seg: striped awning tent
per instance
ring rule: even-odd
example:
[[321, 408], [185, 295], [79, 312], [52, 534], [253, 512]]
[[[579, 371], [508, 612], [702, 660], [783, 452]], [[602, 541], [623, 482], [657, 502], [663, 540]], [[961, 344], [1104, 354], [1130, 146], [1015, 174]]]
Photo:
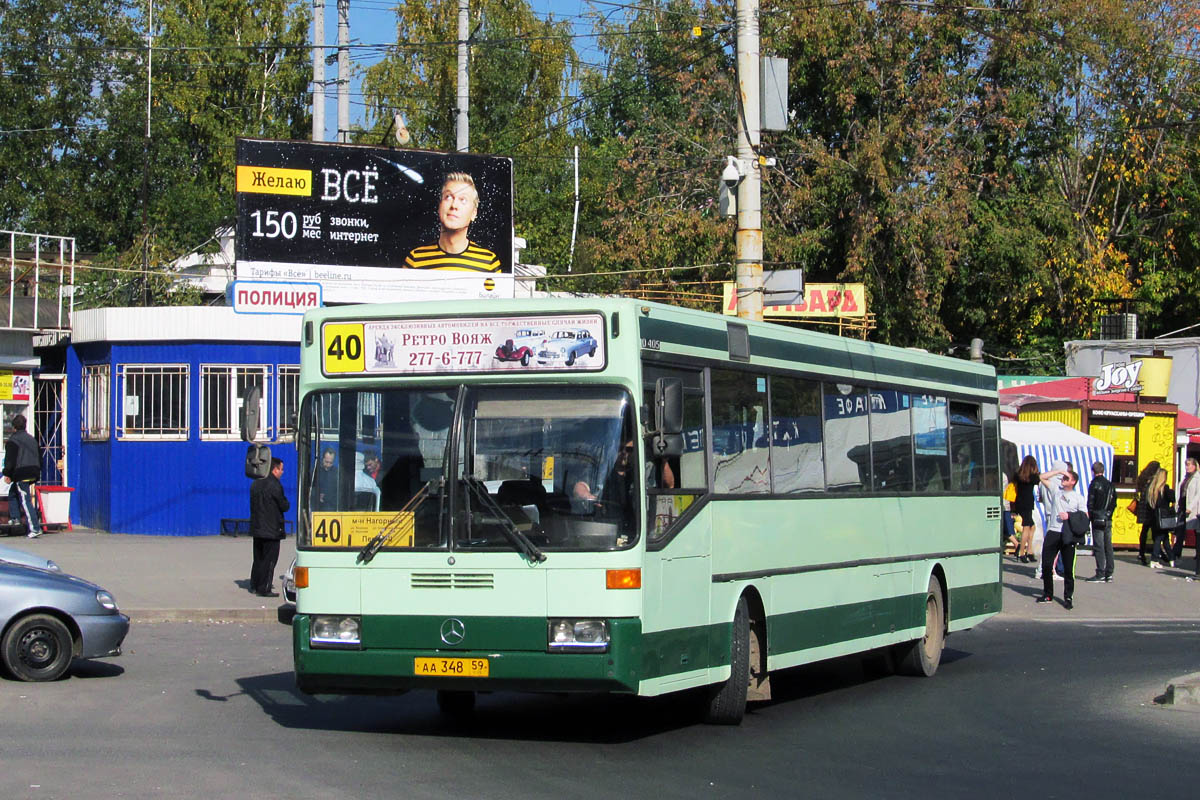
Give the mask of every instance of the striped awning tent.
[[[1001, 439], [1017, 448], [1018, 462], [1031, 454], [1036, 460], [1040, 471], [1050, 471], [1056, 462], [1068, 462], [1079, 476], [1078, 490], [1086, 497], [1092, 477], [1092, 464], [1098, 461], [1105, 465], [1104, 475], [1111, 480], [1114, 449], [1110, 444], [1059, 422], [1028, 422], [1001, 420]], [[1039, 506], [1043, 531], [1045, 528], [1045, 510]]]

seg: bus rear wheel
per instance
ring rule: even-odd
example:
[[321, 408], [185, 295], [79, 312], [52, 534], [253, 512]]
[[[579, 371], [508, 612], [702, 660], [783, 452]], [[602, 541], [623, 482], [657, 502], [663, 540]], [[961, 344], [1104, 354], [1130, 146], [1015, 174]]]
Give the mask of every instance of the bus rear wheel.
[[945, 640], [945, 614], [940, 580], [933, 576], [929, 583], [925, 600], [925, 630], [923, 638], [897, 646], [896, 659], [897, 670], [904, 674], [922, 677], [931, 677], [937, 672]]
[[710, 724], [737, 725], [741, 723], [745, 712], [750, 674], [750, 629], [747, 599], [742, 595], [737, 605], [732, 627], [730, 655], [731, 675], [724, 683], [710, 689], [704, 721]]

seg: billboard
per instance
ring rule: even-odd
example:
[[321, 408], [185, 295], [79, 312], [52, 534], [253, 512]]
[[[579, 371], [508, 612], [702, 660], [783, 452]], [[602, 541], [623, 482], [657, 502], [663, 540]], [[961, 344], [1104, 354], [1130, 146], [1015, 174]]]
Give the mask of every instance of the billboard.
[[512, 296], [512, 161], [507, 158], [325, 143], [238, 139], [236, 155], [237, 218], [235, 244], [236, 274], [239, 280], [321, 283], [324, 301], [341, 302], [499, 297]]

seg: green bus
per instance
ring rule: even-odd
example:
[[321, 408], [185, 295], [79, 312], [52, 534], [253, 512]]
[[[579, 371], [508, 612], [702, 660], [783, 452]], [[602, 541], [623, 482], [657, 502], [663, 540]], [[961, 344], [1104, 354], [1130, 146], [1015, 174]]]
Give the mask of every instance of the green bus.
[[479, 690], [616, 692], [647, 696], [696, 689], [710, 722], [737, 724], [749, 700], [769, 698], [772, 671], [854, 653], [878, 653], [909, 674], [933, 675], [947, 634], [973, 626], [1001, 609], [998, 409], [995, 370], [980, 364], [781, 326], [621, 298], [544, 299], [347, 306], [309, 311], [302, 326], [301, 407], [297, 428], [300, 494], [293, 643], [297, 686], [307, 693], [386, 693], [431, 688], [448, 714], [470, 710]]

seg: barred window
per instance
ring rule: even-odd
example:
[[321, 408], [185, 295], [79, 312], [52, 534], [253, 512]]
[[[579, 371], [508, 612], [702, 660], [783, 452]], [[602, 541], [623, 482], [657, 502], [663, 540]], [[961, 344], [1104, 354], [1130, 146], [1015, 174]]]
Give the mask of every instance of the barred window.
[[260, 424], [256, 440], [268, 440], [272, 438], [269, 421], [265, 411], [268, 406], [268, 392], [271, 367], [263, 365], [231, 366], [201, 365], [201, 409], [200, 426], [201, 440], [227, 440], [240, 438], [240, 416], [244, 397], [251, 386], [260, 386], [259, 415]]
[[279, 365], [277, 381], [278, 415], [277, 426], [281, 440], [289, 441], [294, 439], [298, 408], [299, 382], [300, 367], [296, 365]]
[[189, 394], [189, 367], [185, 364], [164, 365], [118, 365], [119, 396], [121, 400], [119, 435], [119, 439], [184, 440], [188, 438]]
[[82, 417], [81, 434], [83, 440], [106, 440], [110, 437], [109, 406], [111, 369], [109, 364], [84, 365], [82, 380]]

